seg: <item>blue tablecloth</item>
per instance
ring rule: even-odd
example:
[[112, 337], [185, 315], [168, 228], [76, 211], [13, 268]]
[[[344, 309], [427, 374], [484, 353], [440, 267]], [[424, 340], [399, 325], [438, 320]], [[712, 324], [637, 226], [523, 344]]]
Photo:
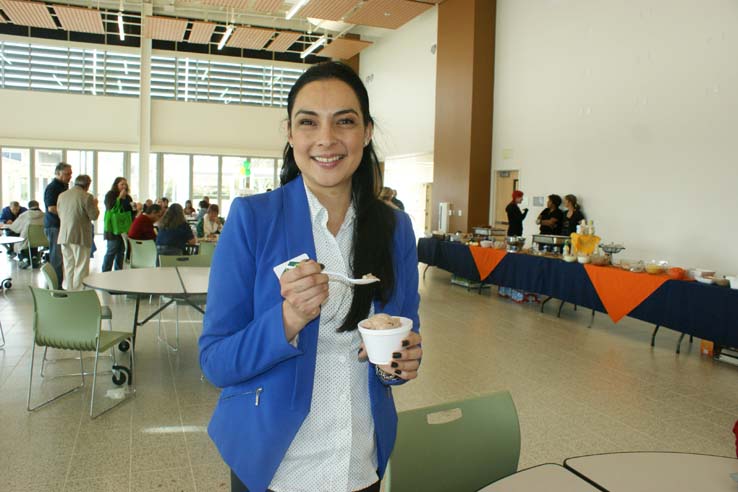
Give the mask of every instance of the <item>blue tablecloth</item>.
[[[723, 346], [738, 347], [738, 290], [696, 283], [670, 280], [666, 282], [630, 313], [631, 317], [711, 341]], [[583, 266], [577, 263], [566, 263], [560, 260], [524, 254], [507, 254], [488, 277], [482, 280], [487, 283], [538, 293], [605, 313], [604, 307]], [[418, 243], [418, 257], [421, 262], [446, 270], [456, 275], [480, 282], [479, 274], [468, 246], [430, 238], [423, 238]]]

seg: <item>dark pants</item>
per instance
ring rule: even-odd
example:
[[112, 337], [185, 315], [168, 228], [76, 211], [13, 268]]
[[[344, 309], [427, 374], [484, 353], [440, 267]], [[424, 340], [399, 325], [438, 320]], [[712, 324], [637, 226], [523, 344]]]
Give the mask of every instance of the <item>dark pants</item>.
[[[243, 484], [233, 471], [231, 471], [231, 492], [248, 492], [248, 488]], [[357, 492], [380, 492], [380, 481], [377, 481], [376, 483], [362, 490]]]
[[115, 265], [115, 270], [122, 270], [123, 266], [124, 246], [123, 241], [121, 236], [111, 236], [107, 241], [107, 250], [103, 260], [102, 272], [111, 271]]
[[49, 262], [55, 271], [60, 285], [62, 285], [63, 277], [63, 261], [62, 257], [61, 246], [57, 243], [59, 231], [59, 228], [45, 228], [44, 231], [49, 243]]

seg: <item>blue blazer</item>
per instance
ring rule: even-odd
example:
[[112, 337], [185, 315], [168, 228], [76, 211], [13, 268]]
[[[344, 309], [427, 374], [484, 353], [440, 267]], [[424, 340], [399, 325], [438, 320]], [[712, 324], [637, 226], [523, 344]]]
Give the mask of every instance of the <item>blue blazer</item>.
[[[201, 368], [208, 380], [223, 389], [207, 430], [226, 463], [252, 492], [265, 492], [285, 454], [310, 410], [315, 370], [319, 317], [312, 321], [301, 331], [296, 348], [286, 341], [282, 319], [282, 299], [278, 280], [272, 268], [303, 253], [316, 258], [309, 207], [301, 175], [288, 184], [269, 193], [237, 199], [233, 202], [212, 262], [203, 332], [199, 340]], [[393, 262], [396, 280], [394, 294], [385, 306], [375, 303], [375, 311], [412, 318], [415, 332], [419, 329], [418, 308], [419, 304], [416, 244], [409, 217], [398, 210], [393, 242]], [[379, 379], [372, 364], [367, 362], [371, 408], [374, 421], [380, 478], [384, 472], [395, 441], [397, 418], [391, 388]]]

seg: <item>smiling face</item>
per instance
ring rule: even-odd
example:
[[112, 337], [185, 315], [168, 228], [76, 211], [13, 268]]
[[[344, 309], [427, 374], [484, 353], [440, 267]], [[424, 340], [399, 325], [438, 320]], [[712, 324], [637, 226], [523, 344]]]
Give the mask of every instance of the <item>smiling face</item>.
[[295, 99], [293, 112], [290, 116], [289, 142], [293, 149], [296, 163], [301, 172], [308, 187], [315, 193], [328, 192], [350, 192], [352, 176], [360, 164], [365, 146], [370, 141], [372, 133], [372, 124], [365, 125], [358, 98], [349, 85], [337, 79], [328, 79], [308, 83], [300, 90]]

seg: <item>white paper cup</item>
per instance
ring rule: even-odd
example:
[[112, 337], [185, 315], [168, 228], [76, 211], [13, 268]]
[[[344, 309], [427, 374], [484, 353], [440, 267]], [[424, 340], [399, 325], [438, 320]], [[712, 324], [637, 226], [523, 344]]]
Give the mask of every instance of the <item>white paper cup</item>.
[[401, 321], [401, 326], [397, 328], [380, 330], [363, 328], [362, 324], [365, 320], [359, 323], [358, 328], [365, 346], [367, 353], [370, 362], [377, 365], [384, 365], [389, 364], [392, 360], [392, 354], [402, 349], [402, 342], [410, 332], [413, 326], [413, 320], [402, 317], [395, 317]]

